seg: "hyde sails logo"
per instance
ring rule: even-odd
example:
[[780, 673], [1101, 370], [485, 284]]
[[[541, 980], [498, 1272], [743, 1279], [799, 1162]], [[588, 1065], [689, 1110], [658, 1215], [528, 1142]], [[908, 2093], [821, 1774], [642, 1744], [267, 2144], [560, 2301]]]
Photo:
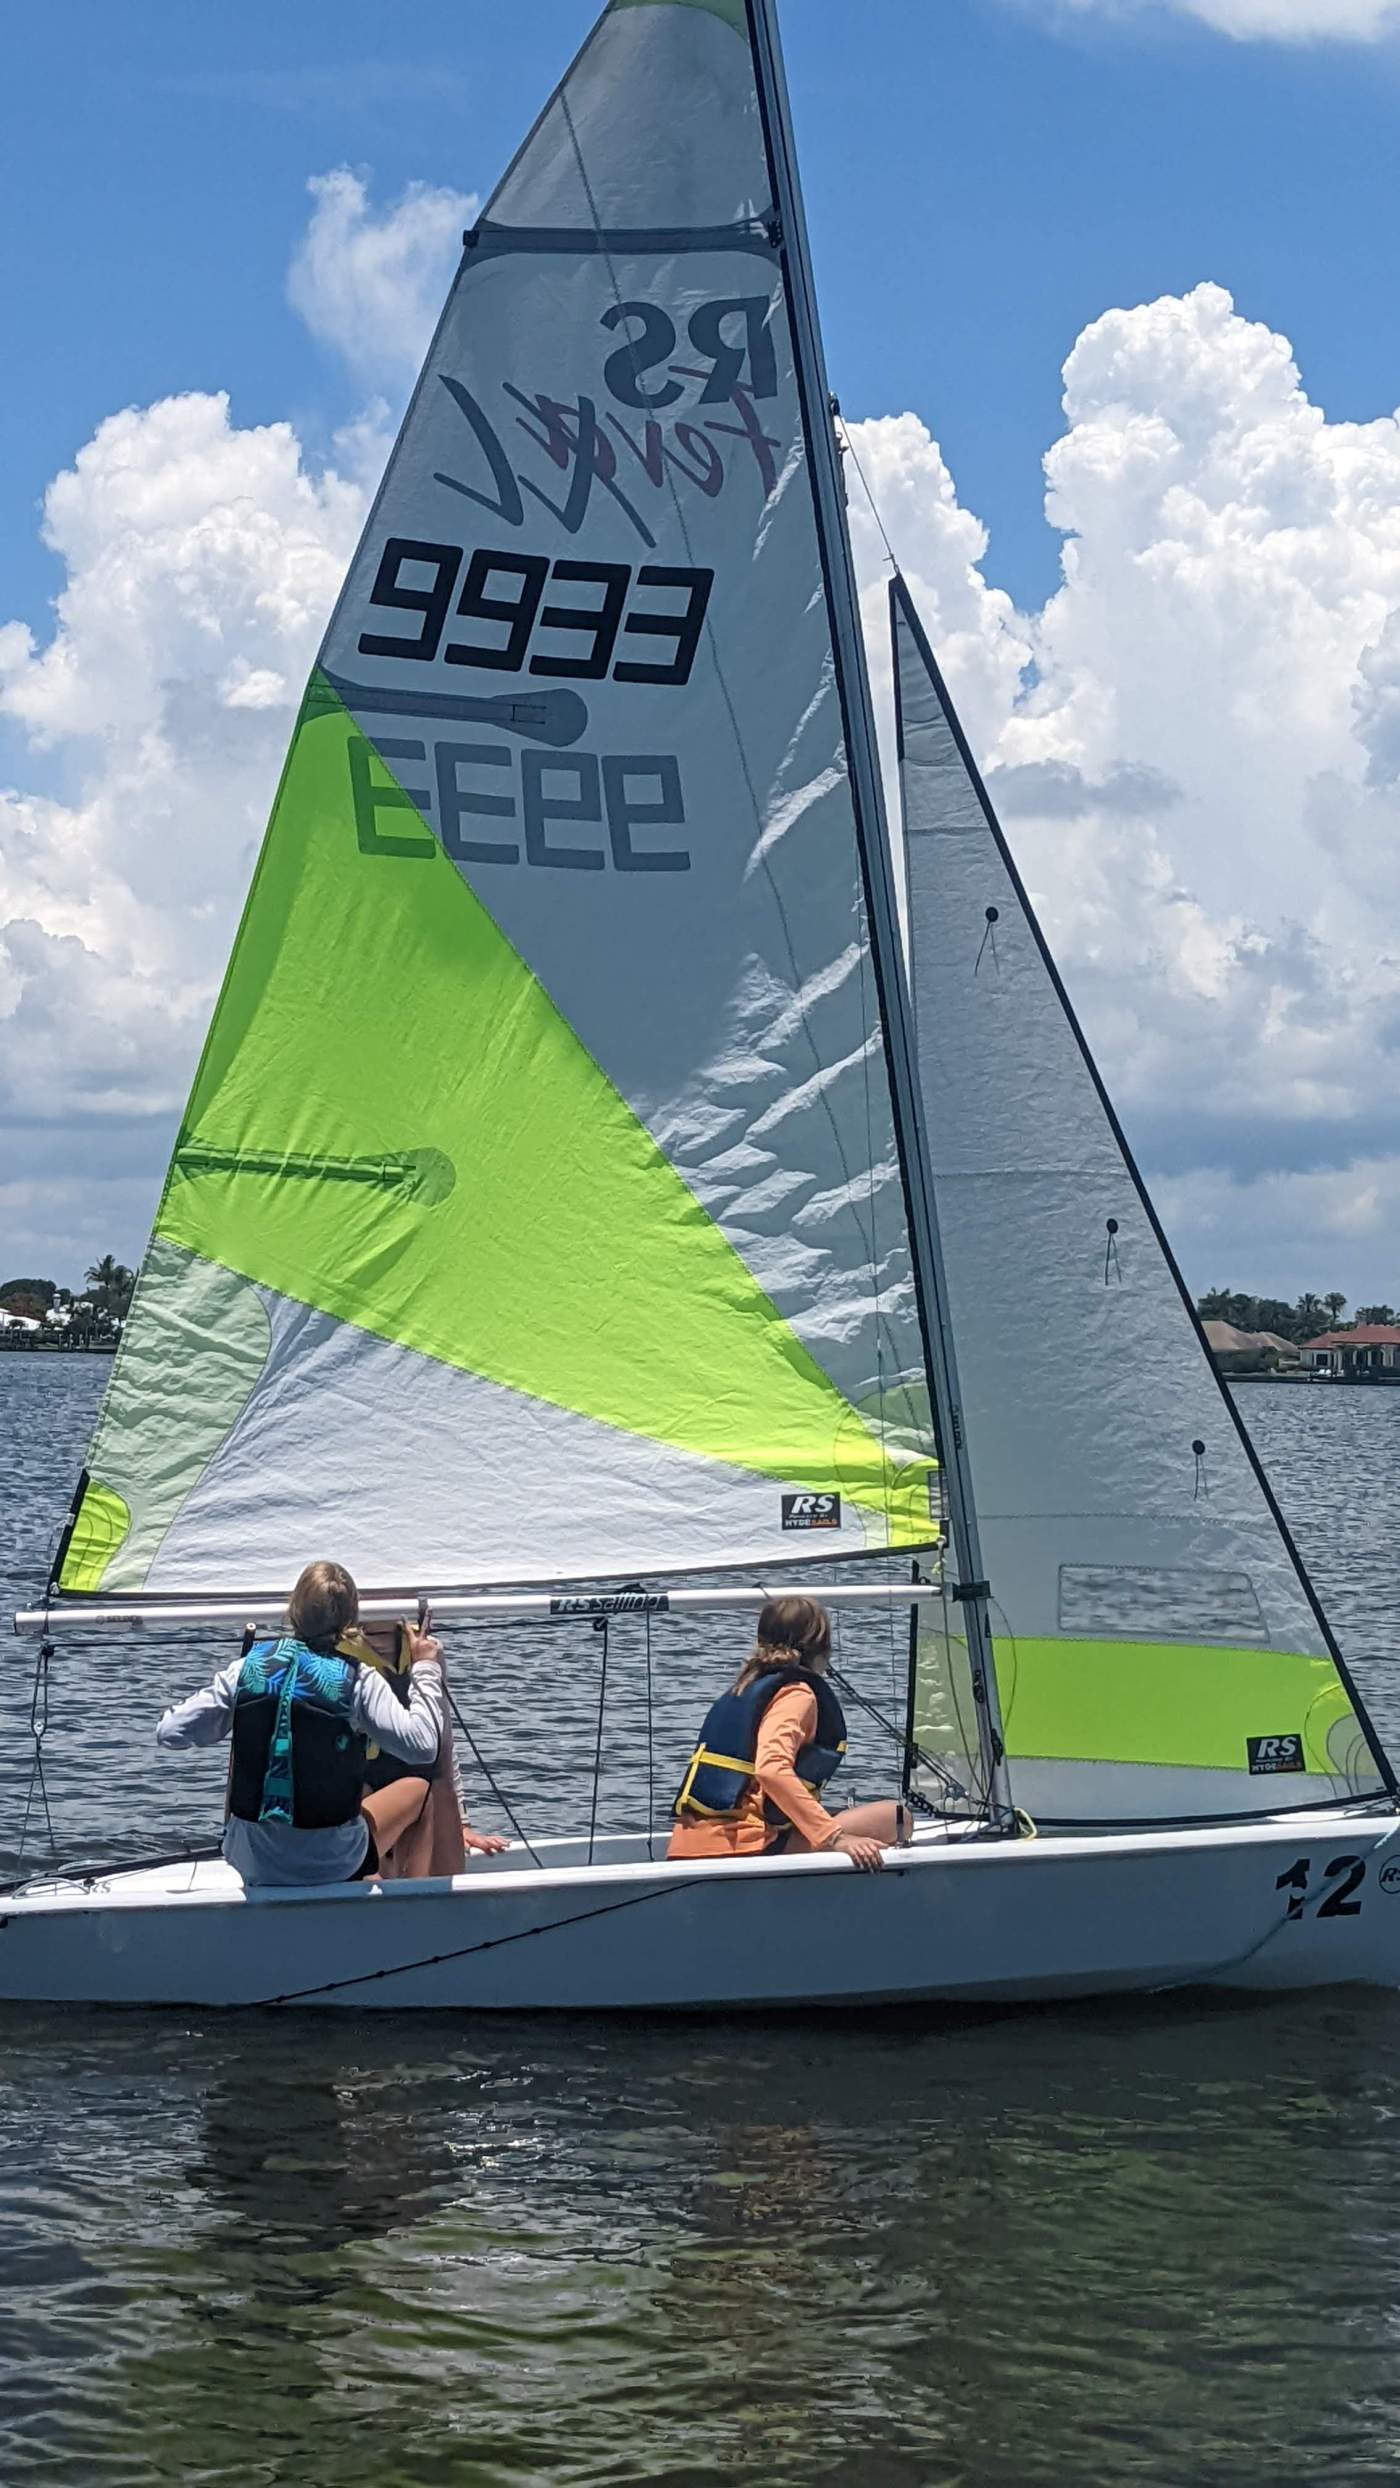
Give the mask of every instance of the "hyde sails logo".
[[841, 1526], [841, 1496], [833, 1492], [798, 1492], [783, 1494], [781, 1505], [781, 1526], [784, 1531], [839, 1530]]
[[1275, 1734], [1248, 1738], [1247, 1743], [1249, 1773], [1254, 1776], [1305, 1772], [1305, 1762], [1301, 1734]]

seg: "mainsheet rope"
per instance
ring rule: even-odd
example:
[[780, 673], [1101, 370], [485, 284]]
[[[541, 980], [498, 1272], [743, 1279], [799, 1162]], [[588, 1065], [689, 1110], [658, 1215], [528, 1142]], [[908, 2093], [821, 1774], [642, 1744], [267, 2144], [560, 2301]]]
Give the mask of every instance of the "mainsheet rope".
[[450, 1689], [444, 1682], [448, 1706], [492, 1795], [503, 1813], [512, 1831], [537, 1866], [542, 1867], [543, 1862], [522, 1827], [509, 1801], [497, 1782]]
[[601, 1659], [593, 1773], [587, 1863], [593, 1864], [597, 1823], [606, 1699], [609, 1644], [609, 1619], [605, 1616], [593, 1619], [594, 1635], [601, 1634]]

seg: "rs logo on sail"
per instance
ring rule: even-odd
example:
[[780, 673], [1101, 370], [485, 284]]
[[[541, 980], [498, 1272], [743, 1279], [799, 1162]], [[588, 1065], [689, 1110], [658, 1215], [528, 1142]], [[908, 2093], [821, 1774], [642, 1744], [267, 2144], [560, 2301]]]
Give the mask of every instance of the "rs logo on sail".
[[841, 1528], [841, 1499], [839, 1493], [827, 1492], [784, 1493], [781, 1508], [781, 1526], [784, 1531], [832, 1530]]
[[[705, 301], [689, 312], [684, 349], [669, 311], [645, 300], [614, 301], [599, 317], [604, 330], [622, 330], [621, 341], [601, 360], [600, 385], [623, 407], [643, 415], [641, 424], [605, 408], [587, 391], [567, 399], [540, 388], [531, 393], [503, 380], [500, 392], [518, 411], [509, 420], [568, 479], [558, 502], [525, 469], [514, 466], [499, 431], [479, 399], [460, 378], [441, 370], [437, 375], [476, 443], [475, 483], [438, 469], [433, 480], [516, 528], [526, 521], [526, 493], [575, 535], [585, 521], [595, 485], [605, 492], [649, 547], [656, 541], [631, 493], [642, 483], [656, 492], [673, 492], [678, 478], [713, 500], [727, 485], [725, 437], [737, 439], [753, 458], [765, 502], [776, 487], [781, 439], [764, 430], [756, 405], [779, 396], [777, 362], [771, 330], [772, 299], [758, 295]], [[673, 414], [689, 383], [701, 383], [692, 421]], [[724, 405], [725, 415], [701, 410]]]

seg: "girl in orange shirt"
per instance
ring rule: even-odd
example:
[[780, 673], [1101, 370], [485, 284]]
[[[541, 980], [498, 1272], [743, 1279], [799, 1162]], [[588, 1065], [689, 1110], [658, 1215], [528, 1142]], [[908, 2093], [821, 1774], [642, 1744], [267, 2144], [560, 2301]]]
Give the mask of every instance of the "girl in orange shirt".
[[811, 1597], [791, 1596], [767, 1601], [759, 1614], [756, 1646], [728, 1694], [712, 1705], [674, 1807], [676, 1821], [667, 1857], [691, 1860], [778, 1851], [837, 1850], [865, 1871], [882, 1868], [884, 1847], [906, 1843], [913, 1833], [911, 1811], [896, 1799], [863, 1804], [832, 1816], [819, 1793], [845, 1753], [845, 1722], [828, 1677], [831, 1641], [829, 1616]]

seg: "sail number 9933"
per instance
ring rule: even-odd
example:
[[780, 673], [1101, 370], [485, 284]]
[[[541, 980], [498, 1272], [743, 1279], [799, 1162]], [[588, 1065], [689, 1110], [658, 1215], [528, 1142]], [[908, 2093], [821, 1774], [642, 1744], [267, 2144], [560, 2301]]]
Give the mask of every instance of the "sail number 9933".
[[[691, 673], [714, 579], [713, 569], [644, 564], [634, 572], [628, 563], [557, 559], [510, 550], [475, 549], [453, 606], [465, 548], [451, 544], [390, 537], [385, 545], [370, 593], [370, 604], [418, 618], [416, 635], [365, 629], [357, 642], [361, 655], [432, 663], [440, 652], [446, 665], [564, 679], [599, 680], [654, 686], [684, 686]], [[663, 653], [650, 660], [616, 652], [619, 641], [663, 643]], [[462, 622], [480, 624], [487, 635], [443, 637], [451, 613]], [[563, 646], [529, 649], [540, 633], [563, 641]], [[585, 594], [553, 595], [545, 602], [546, 585]]]
[[[610, 861], [617, 872], [686, 872], [692, 866], [689, 850], [657, 835], [686, 822], [680, 774], [674, 755], [562, 752], [456, 739], [378, 738], [375, 746], [352, 739], [348, 753], [357, 841], [362, 854], [430, 857], [439, 848], [459, 863], [599, 871]], [[376, 753], [404, 782], [375, 777]], [[403, 819], [405, 812], [423, 816], [416, 834]], [[588, 827], [606, 822], [606, 845]], [[436, 838], [426, 825], [436, 815]]]

